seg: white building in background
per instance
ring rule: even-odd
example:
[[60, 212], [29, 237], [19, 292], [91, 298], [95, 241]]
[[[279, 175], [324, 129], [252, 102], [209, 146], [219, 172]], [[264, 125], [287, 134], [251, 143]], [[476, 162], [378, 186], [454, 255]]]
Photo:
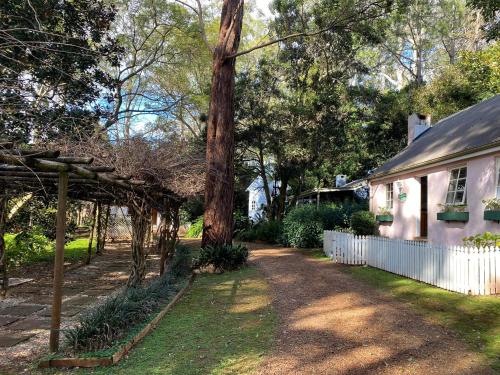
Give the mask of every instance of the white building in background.
[[[263, 181], [261, 177], [259, 176], [252, 182], [246, 190], [249, 194], [248, 207], [248, 216], [251, 220], [255, 222], [260, 220], [264, 215], [265, 208], [267, 207], [267, 202], [265, 194]], [[280, 184], [270, 180], [269, 184], [269, 188], [272, 195], [275, 195], [279, 192], [273, 190], [279, 189]]]

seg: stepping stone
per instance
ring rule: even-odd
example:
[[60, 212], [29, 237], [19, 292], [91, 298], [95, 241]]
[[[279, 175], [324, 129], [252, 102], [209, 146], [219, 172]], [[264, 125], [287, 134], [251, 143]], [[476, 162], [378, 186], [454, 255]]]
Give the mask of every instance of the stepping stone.
[[[11, 287], [17, 286], [20, 285], [33, 281], [33, 279], [29, 278], [9, 278], [8, 281], [8, 286]], [[2, 284], [2, 280], [0, 280], [0, 285]]]
[[87, 306], [90, 304], [94, 303], [97, 299], [91, 296], [78, 296], [80, 297], [76, 297], [64, 302], [63, 305], [63, 310], [65, 306]]
[[[65, 307], [63, 306], [61, 314], [64, 317], [72, 317], [79, 313], [83, 310], [82, 307], [76, 306], [69, 306]], [[42, 317], [51, 317], [51, 308], [48, 308], [44, 310], [39, 314]]]
[[26, 296], [29, 298], [29, 302], [43, 305], [48, 306], [52, 305], [53, 300], [52, 295], [32, 295], [30, 296]]
[[8, 335], [9, 336], [5, 335], [0, 336], [0, 347], [11, 347], [16, 345], [24, 341], [25, 341], [34, 336], [33, 334], [10, 334]]
[[62, 294], [63, 292], [63, 298], [67, 297], [71, 297], [76, 295], [82, 292], [84, 290], [82, 289], [74, 289], [72, 288], [68, 289], [64, 288]]
[[16, 317], [0, 316], [0, 326], [4, 326], [14, 322], [20, 319], [20, 317]]
[[94, 296], [96, 297], [108, 295], [107, 294], [105, 290], [94, 289], [90, 289], [82, 292], [83, 295], [88, 296]]
[[50, 329], [51, 324], [51, 320], [42, 318], [38, 319], [28, 318], [29, 319], [24, 319], [17, 322], [9, 326], [9, 329], [14, 330], [27, 330], [46, 329]]
[[26, 316], [29, 315], [46, 307], [47, 306], [41, 305], [27, 305], [29, 304], [24, 305], [20, 304], [21, 305], [16, 305], [7, 307], [1, 310], [0, 311], [0, 315]]
[[105, 290], [111, 290], [117, 288], [117, 286], [116, 285], [104, 284], [103, 284], [101, 285], [96, 286], [92, 289]]

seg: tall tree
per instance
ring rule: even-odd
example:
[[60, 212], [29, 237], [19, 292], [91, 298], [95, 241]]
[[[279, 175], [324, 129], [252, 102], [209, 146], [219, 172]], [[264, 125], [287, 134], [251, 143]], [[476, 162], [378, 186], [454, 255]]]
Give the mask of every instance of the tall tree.
[[74, 136], [81, 136], [92, 132], [102, 111], [99, 101], [101, 90], [111, 84], [110, 78], [99, 66], [103, 60], [107, 60], [112, 64], [117, 64], [117, 42], [109, 35], [110, 27], [116, 11], [103, 0], [90, 2], [82, 0], [37, 0], [25, 1], [7, 0], [1, 2], [0, 9], [0, 115], [0, 134], [25, 141], [32, 137], [42, 140], [54, 135], [64, 134]]
[[235, 57], [230, 57], [238, 52], [242, 28], [244, 0], [224, 0], [222, 10], [218, 42], [214, 50], [212, 84], [207, 130], [207, 148], [206, 155], [207, 169], [205, 189], [205, 207], [202, 246], [232, 243], [234, 179], [234, 97]]

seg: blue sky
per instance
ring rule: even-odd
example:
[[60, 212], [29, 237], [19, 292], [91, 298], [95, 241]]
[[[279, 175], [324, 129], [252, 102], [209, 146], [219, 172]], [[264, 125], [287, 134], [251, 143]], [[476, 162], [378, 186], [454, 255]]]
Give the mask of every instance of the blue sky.
[[270, 4], [272, 0], [256, 0], [256, 4], [259, 9], [267, 16], [270, 16], [271, 14], [269, 10], [269, 4]]

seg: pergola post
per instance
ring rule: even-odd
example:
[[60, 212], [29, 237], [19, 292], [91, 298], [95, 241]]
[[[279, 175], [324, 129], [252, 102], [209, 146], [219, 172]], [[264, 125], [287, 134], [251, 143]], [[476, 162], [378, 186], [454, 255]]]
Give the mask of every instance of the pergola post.
[[90, 264], [92, 256], [92, 248], [94, 233], [96, 221], [97, 213], [97, 202], [95, 202], [93, 207], [92, 214], [92, 220], [89, 238], [89, 240], [87, 252], [86, 264]]
[[7, 205], [7, 197], [5, 189], [1, 189], [0, 192], [0, 267], [2, 282], [2, 286], [1, 291], [4, 296], [7, 292], [8, 284], [8, 280], [6, 258], [6, 249], [4, 237], [7, 212], [6, 213]]
[[58, 193], [58, 200], [56, 232], [56, 247], [54, 267], [53, 294], [52, 315], [50, 337], [50, 352], [56, 352], [59, 347], [60, 326], [61, 320], [62, 292], [64, 267], [64, 252], [65, 238], [66, 216], [67, 195], [68, 185], [68, 173], [64, 171], [65, 172], [59, 172]]

